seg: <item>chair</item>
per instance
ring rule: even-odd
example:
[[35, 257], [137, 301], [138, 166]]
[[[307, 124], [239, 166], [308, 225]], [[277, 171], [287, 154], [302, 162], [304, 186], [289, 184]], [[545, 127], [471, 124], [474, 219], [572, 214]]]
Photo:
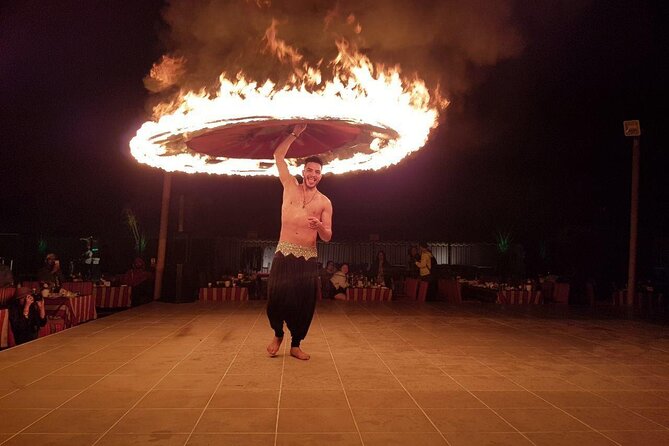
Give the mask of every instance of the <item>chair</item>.
[[569, 304], [569, 297], [570, 287], [569, 283], [555, 283], [553, 295], [553, 302], [560, 304]]
[[459, 282], [455, 279], [438, 279], [438, 295], [440, 299], [452, 303], [462, 303], [461, 290], [461, 286]]
[[65, 320], [59, 316], [47, 316], [47, 324], [39, 330], [38, 337], [42, 337], [59, 332], [65, 330], [66, 326]]
[[419, 281], [418, 285], [418, 289], [417, 293], [416, 300], [420, 302], [424, 302], [426, 301], [427, 291], [428, 293], [429, 282], [425, 281]]
[[407, 278], [404, 283], [404, 295], [408, 297], [409, 300], [416, 300], [418, 292], [418, 288], [419, 282], [417, 279], [411, 278]]
[[0, 288], [0, 307], [5, 306], [7, 306], [9, 303], [14, 297], [16, 293], [16, 288], [11, 287], [13, 288]]

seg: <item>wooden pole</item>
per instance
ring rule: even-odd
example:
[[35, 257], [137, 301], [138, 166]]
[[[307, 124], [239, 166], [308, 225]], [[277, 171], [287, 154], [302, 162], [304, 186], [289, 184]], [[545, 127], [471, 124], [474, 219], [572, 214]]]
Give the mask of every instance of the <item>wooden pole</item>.
[[153, 299], [157, 300], [161, 297], [163, 277], [165, 266], [165, 262], [167, 239], [169, 208], [171, 189], [171, 174], [165, 171], [162, 195], [160, 225], [158, 249], [157, 257], [156, 272], [154, 287], [154, 294]]
[[640, 142], [638, 137], [633, 137], [632, 165], [631, 205], [630, 212], [630, 231], [627, 290], [626, 305], [633, 306], [634, 302], [636, 287], [637, 242], [638, 220], [639, 179]]

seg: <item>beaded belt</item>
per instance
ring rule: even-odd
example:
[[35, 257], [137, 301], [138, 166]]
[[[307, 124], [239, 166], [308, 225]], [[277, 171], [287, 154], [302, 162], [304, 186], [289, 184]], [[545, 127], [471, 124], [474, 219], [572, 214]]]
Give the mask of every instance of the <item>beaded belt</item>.
[[306, 260], [313, 258], [317, 258], [317, 249], [314, 247], [307, 247], [287, 242], [280, 241], [277, 246], [276, 253], [281, 253], [285, 256], [291, 254], [296, 257], [302, 257]]

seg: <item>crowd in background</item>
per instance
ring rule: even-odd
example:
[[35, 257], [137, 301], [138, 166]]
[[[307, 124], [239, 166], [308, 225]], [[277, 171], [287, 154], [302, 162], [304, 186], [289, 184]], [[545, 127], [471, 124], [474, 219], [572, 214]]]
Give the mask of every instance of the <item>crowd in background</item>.
[[346, 300], [346, 290], [351, 287], [382, 287], [393, 288], [394, 280], [397, 273], [404, 277], [416, 278], [428, 283], [428, 301], [436, 294], [436, 280], [434, 268], [437, 262], [426, 244], [422, 242], [417, 246], [412, 246], [407, 253], [406, 264], [399, 267], [390, 264], [383, 250], [378, 251], [376, 257], [367, 265], [358, 265], [353, 269], [347, 261], [337, 265], [332, 261], [328, 261], [325, 266], [321, 268], [319, 277], [322, 297], [328, 299]]

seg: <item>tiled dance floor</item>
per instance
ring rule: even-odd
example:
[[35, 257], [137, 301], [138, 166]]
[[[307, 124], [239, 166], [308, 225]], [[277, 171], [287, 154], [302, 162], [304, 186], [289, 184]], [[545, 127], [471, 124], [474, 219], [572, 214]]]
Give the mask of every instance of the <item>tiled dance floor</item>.
[[491, 307], [419, 305], [404, 302], [368, 303], [321, 302], [304, 347], [313, 357], [305, 363], [284, 354], [269, 359], [264, 350], [271, 336], [262, 301], [245, 303], [179, 304], [156, 303], [134, 308], [0, 353], [0, 444], [7, 445], [368, 445], [640, 445], [669, 445], [669, 335], [665, 326], [625, 320], [530, 316]]

